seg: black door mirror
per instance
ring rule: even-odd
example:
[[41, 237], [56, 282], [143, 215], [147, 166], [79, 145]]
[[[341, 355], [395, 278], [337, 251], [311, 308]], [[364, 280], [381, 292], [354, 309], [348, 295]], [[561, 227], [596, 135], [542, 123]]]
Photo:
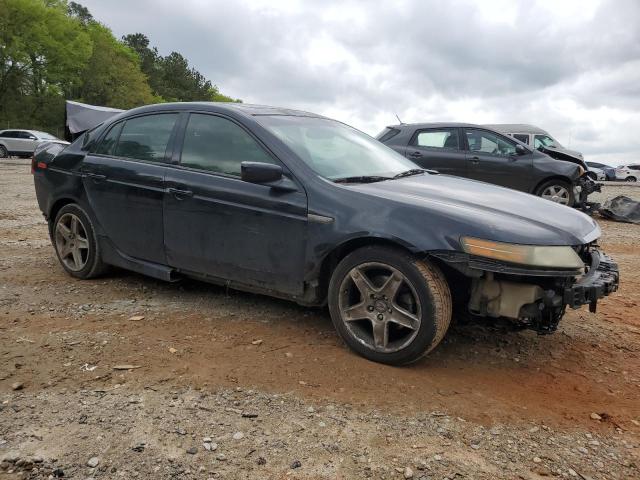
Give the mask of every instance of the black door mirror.
[[518, 155], [524, 155], [528, 153], [527, 149], [524, 146], [520, 144], [516, 144], [515, 148], [517, 156]]
[[279, 181], [282, 179], [283, 175], [282, 167], [273, 164], [257, 162], [241, 162], [241, 179], [246, 182], [260, 184], [267, 184]]

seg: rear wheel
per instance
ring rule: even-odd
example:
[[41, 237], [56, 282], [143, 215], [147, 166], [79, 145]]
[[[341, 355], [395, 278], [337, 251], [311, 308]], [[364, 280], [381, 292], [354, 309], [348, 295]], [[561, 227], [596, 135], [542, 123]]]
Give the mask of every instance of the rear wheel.
[[0, 158], [8, 158], [8, 152], [6, 148], [2, 145], [0, 145]]
[[632, 176], [628, 176], [630, 177], [627, 177], [625, 181], [628, 182], [636, 182], [637, 180], [637, 178]]
[[87, 279], [97, 276], [105, 270], [105, 265], [101, 260], [94, 228], [89, 217], [83, 209], [76, 204], [68, 204], [61, 208], [56, 216], [51, 229], [51, 237], [59, 260], [64, 269], [71, 275], [78, 278]]
[[568, 206], [574, 206], [575, 200], [572, 187], [569, 183], [561, 180], [551, 180], [544, 183], [538, 188], [536, 194], [545, 199]]
[[395, 365], [400, 365], [414, 362], [436, 347], [445, 335], [451, 321], [451, 296], [444, 276], [436, 266], [395, 249], [371, 246], [360, 249], [350, 254], [341, 261], [332, 275], [329, 291], [329, 307], [334, 326], [347, 345], [362, 356], [373, 361]]

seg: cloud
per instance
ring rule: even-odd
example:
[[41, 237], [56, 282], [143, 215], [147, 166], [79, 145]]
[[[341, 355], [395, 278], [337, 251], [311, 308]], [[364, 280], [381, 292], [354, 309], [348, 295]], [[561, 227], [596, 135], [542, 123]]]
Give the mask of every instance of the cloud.
[[532, 123], [548, 130], [562, 142], [596, 160], [618, 163], [640, 160], [640, 62], [640, 3], [634, 0], [555, 1], [457, 0], [447, 2], [412, 0], [373, 3], [364, 1], [328, 0], [324, 2], [220, 1], [186, 0], [179, 2], [142, 0], [135, 2], [90, 0], [84, 2], [96, 18], [108, 25], [117, 36], [135, 32], [145, 32], [164, 55], [175, 49], [185, 55], [193, 65], [220, 87], [223, 93], [249, 101], [305, 109], [332, 116], [374, 135], [398, 116], [404, 121], [456, 121], [496, 123]]

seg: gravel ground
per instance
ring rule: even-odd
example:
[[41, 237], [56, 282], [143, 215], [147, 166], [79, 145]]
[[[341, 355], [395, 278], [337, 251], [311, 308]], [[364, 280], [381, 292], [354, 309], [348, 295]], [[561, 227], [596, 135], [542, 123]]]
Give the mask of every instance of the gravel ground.
[[[602, 221], [602, 246], [619, 261], [622, 273], [621, 291], [600, 303], [598, 313], [590, 314], [584, 309], [568, 312], [555, 335], [540, 337], [530, 332], [515, 332], [498, 323], [453, 326], [442, 345], [427, 358], [407, 369], [374, 364], [352, 354], [337, 339], [326, 310], [306, 309], [286, 302], [189, 281], [171, 285], [120, 270], [84, 283], [66, 275], [56, 261], [35, 199], [27, 161], [0, 161], [0, 331], [0, 479], [92, 478], [241, 479], [247, 478], [506, 479], [640, 479], [640, 345], [640, 271], [640, 226]], [[640, 188], [607, 185], [601, 196], [639, 195]]]

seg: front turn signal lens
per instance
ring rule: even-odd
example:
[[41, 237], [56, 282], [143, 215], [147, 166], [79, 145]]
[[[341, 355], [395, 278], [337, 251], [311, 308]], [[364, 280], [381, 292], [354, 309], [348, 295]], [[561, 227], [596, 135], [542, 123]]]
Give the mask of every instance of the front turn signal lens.
[[583, 268], [584, 264], [576, 252], [569, 246], [547, 246], [512, 244], [468, 237], [461, 237], [461, 244], [464, 251], [469, 254], [516, 264], [537, 267], [565, 269], [576, 269]]

